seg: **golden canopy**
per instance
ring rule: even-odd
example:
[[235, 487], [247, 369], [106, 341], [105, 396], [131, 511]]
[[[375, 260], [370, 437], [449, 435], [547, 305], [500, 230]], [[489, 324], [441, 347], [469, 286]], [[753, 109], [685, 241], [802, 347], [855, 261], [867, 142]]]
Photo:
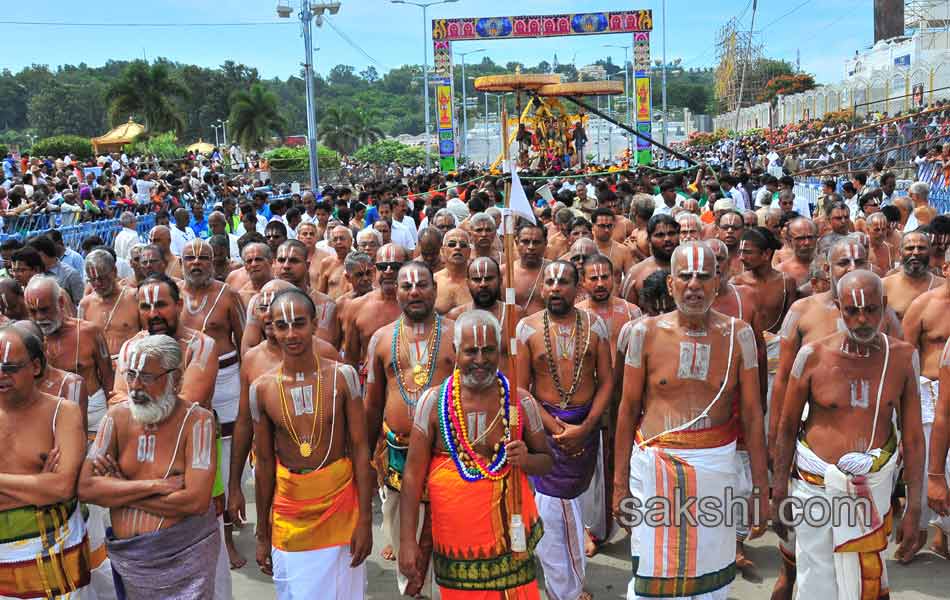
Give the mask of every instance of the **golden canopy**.
[[496, 92], [513, 92], [538, 89], [544, 86], [560, 83], [560, 75], [553, 74], [516, 73], [512, 74], [485, 76], [476, 78], [474, 84], [475, 89], [479, 91]]
[[90, 139], [94, 149], [94, 151], [97, 155], [103, 153], [119, 152], [124, 145], [134, 142], [145, 131], [145, 127], [133, 121], [130, 116], [129, 121], [118, 126], [101, 136]]
[[624, 93], [624, 81], [615, 81], [605, 80], [603, 81], [590, 81], [567, 83], [559, 83], [544, 86], [536, 90], [539, 96], [580, 96], [603, 95], [618, 95]]
[[213, 144], [206, 142], [204, 142], [200, 137], [199, 140], [191, 145], [187, 146], [186, 151], [193, 152], [205, 155], [210, 155], [213, 151], [215, 147]]

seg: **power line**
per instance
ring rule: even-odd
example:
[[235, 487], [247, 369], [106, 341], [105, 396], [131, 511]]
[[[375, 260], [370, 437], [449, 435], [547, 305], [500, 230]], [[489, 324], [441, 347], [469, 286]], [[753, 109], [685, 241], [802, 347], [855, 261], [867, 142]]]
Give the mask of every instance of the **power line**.
[[324, 21], [342, 39], [349, 45], [359, 52], [368, 60], [381, 68], [386, 69], [387, 67], [374, 58], [334, 24], [331, 19], [325, 17]]
[[779, 17], [770, 22], [760, 29], [759, 32], [761, 32], [767, 29], [776, 23], [795, 12], [810, 2], [812, 0], [805, 0], [794, 7]]
[[146, 22], [130, 23], [85, 23], [54, 21], [20, 21], [0, 20], [0, 25], [37, 26], [52, 27], [104, 27], [112, 28], [116, 27], [135, 28], [208, 27], [248, 27], [281, 25], [285, 26], [293, 23], [287, 21], [240, 22], [222, 23], [214, 23], [210, 22], [200, 23], [150, 23]]

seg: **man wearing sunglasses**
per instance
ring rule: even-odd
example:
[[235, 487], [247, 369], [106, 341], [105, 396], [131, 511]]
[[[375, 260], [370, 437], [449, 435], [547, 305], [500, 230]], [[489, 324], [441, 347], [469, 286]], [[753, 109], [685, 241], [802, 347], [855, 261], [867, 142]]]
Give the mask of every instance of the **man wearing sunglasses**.
[[368, 352], [370, 341], [376, 331], [398, 318], [401, 311], [396, 298], [396, 277], [400, 268], [408, 259], [408, 254], [405, 248], [396, 244], [385, 244], [377, 251], [375, 267], [377, 275], [378, 288], [352, 301], [348, 309], [353, 316], [345, 330], [343, 359], [356, 368], [361, 375], [365, 377], [364, 363]]
[[0, 597], [84, 597], [89, 576], [89, 544], [80, 506], [76, 497], [76, 484], [85, 450], [82, 408], [63, 399], [42, 393], [40, 385], [47, 365], [40, 338], [18, 328], [8, 326], [0, 329], [0, 430], [7, 432], [6, 443], [14, 451], [6, 453], [0, 479], [4, 500], [0, 516], [0, 537], [16, 543], [5, 543], [0, 550]]
[[[215, 446], [215, 424], [211, 411], [179, 395], [183, 382], [182, 368], [184, 355], [180, 341], [166, 335], [147, 335], [127, 342], [119, 371], [127, 389], [128, 401], [111, 407], [84, 462], [79, 482], [82, 500], [110, 508], [113, 536], [107, 543], [110, 560], [127, 597], [214, 598], [217, 586], [215, 565], [220, 553], [221, 537], [211, 498], [219, 456]], [[155, 559], [179, 555], [188, 560]]]
[[444, 315], [454, 308], [471, 301], [466, 280], [466, 272], [471, 255], [471, 242], [468, 233], [462, 229], [457, 228], [450, 231], [442, 240], [442, 259], [445, 265], [444, 269], [435, 274], [435, 281], [438, 291], [435, 304], [435, 308], [438, 313]]

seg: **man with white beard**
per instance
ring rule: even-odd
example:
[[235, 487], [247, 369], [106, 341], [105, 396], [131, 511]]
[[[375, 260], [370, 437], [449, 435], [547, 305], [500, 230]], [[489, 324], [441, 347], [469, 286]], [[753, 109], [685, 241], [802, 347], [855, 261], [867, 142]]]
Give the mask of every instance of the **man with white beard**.
[[113, 537], [106, 544], [123, 598], [214, 598], [215, 566], [220, 551], [221, 537], [211, 498], [216, 469], [215, 426], [211, 411], [179, 397], [178, 392], [182, 379], [182, 351], [178, 341], [166, 335], [151, 335], [128, 342], [128, 356], [121, 373], [128, 386], [128, 399], [110, 408], [80, 471], [79, 499], [111, 508]]

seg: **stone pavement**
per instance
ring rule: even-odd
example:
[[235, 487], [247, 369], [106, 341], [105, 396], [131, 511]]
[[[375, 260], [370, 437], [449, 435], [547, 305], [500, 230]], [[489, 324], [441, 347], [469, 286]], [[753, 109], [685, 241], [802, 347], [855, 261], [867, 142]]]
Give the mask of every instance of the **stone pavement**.
[[[887, 568], [894, 600], [936, 600], [950, 597], [950, 563], [929, 552], [921, 553], [911, 566], [901, 566], [891, 559], [896, 546], [892, 542], [887, 552]], [[625, 598], [626, 586], [630, 577], [629, 540], [616, 534], [615, 541], [607, 545], [588, 565], [586, 589], [591, 592], [596, 600], [621, 600]], [[243, 568], [232, 572], [234, 600], [262, 600], [274, 598], [274, 589], [270, 579], [260, 572], [254, 560], [253, 520], [256, 516], [253, 500], [253, 490], [249, 485], [244, 495], [248, 498], [247, 515], [252, 522], [236, 532], [235, 539], [238, 547], [249, 563]], [[758, 565], [764, 581], [755, 583], [739, 578], [732, 584], [729, 598], [737, 600], [759, 600], [769, 598], [778, 571], [780, 559], [777, 548], [777, 537], [771, 533], [747, 545], [749, 557]], [[380, 556], [384, 538], [379, 528], [381, 517], [377, 501], [374, 518], [375, 523], [373, 552], [367, 562], [368, 600], [395, 600], [399, 598], [395, 585], [395, 562], [384, 561]]]

